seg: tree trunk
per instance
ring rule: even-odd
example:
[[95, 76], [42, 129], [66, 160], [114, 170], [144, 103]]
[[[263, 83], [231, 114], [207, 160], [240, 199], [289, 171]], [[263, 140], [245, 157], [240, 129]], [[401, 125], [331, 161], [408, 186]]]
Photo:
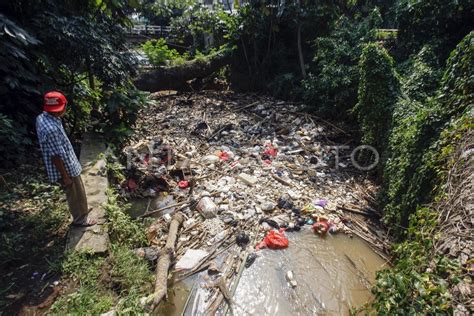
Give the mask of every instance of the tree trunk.
[[146, 91], [154, 92], [162, 90], [178, 90], [185, 87], [188, 80], [205, 78], [230, 63], [232, 51], [231, 49], [225, 49], [207, 57], [205, 60], [198, 60], [186, 62], [182, 65], [168, 67], [164, 66], [140, 74], [138, 78], [134, 80], [134, 84], [138, 89]]
[[305, 67], [303, 54], [301, 44], [301, 24], [299, 21], [298, 26], [297, 37], [298, 53], [301, 70], [302, 76], [304, 78], [306, 78], [306, 71]]
[[175, 246], [177, 238], [177, 234], [180, 227], [184, 219], [183, 215], [180, 213], [176, 213], [173, 217], [170, 226], [166, 244], [165, 246], [161, 251], [158, 260], [156, 268], [156, 276], [154, 296], [151, 308], [152, 311], [156, 309], [162, 299], [166, 296], [167, 292], [168, 284], [168, 273], [169, 267], [174, 256]]

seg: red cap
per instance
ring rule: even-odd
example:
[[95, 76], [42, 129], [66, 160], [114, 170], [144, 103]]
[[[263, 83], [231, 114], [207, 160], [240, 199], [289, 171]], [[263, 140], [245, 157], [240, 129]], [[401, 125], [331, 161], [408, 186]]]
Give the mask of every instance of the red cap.
[[65, 96], [61, 93], [57, 91], [53, 91], [46, 93], [44, 97], [44, 101], [43, 110], [46, 112], [60, 112], [64, 110], [66, 103], [67, 105], [67, 100]]

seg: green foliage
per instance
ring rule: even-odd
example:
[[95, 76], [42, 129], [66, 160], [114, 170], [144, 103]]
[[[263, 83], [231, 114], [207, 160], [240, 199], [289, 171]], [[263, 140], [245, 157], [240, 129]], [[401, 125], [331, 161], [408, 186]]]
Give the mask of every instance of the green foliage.
[[82, 287], [80, 289], [68, 295], [63, 296], [56, 300], [47, 314], [60, 316], [65, 315], [99, 315], [108, 312], [114, 305], [113, 297], [110, 293], [98, 291], [96, 288]]
[[[473, 46], [474, 32], [470, 32], [451, 54], [436, 97], [425, 96], [433, 89], [433, 85], [421, 85], [414, 81], [406, 80], [404, 86], [405, 94], [419, 100], [402, 99], [398, 102], [394, 117], [395, 126], [390, 137], [390, 157], [385, 167], [386, 185], [384, 189], [385, 197], [385, 220], [392, 228], [392, 233], [406, 239], [396, 246], [394, 253], [395, 257], [394, 268], [378, 272], [376, 286], [372, 289], [376, 299], [372, 305], [379, 314], [385, 315], [394, 313], [420, 315], [433, 314], [452, 314], [454, 302], [447, 289], [455, 285], [463, 275], [458, 262], [437, 253], [433, 247], [439, 236], [439, 214], [431, 207], [421, 207], [429, 203], [432, 205], [445, 199], [445, 195], [448, 171], [453, 165], [452, 155], [459, 139], [474, 127], [474, 121], [472, 117], [474, 51]], [[433, 72], [426, 61], [422, 61], [423, 49], [413, 63], [413, 72], [408, 78], [423, 77]]]
[[192, 5], [197, 1], [193, 0], [172, 0], [162, 1], [147, 0], [143, 1], [139, 10], [140, 15], [145, 18], [146, 22], [153, 25], [169, 25], [172, 18], [176, 17], [181, 15], [185, 9]]
[[99, 257], [93, 256], [90, 252], [72, 251], [67, 254], [65, 259], [62, 265], [62, 272], [71, 277], [73, 281], [77, 282], [81, 286], [88, 286], [90, 287], [96, 285], [101, 275], [101, 268], [105, 261], [104, 257]]
[[110, 275], [113, 281], [113, 285], [114, 289], [121, 298], [118, 303], [117, 308], [121, 314], [141, 314], [146, 312], [145, 307], [140, 303], [140, 299], [153, 291], [154, 277], [150, 270], [147, 262], [143, 259], [138, 257], [129, 248], [119, 245], [112, 245], [111, 254], [109, 259]]
[[140, 304], [139, 300], [151, 292], [154, 278], [145, 260], [138, 257], [129, 249], [125, 246], [112, 243], [110, 256], [106, 258], [94, 256], [86, 252], [73, 252], [69, 253], [62, 265], [62, 272], [74, 282], [78, 283], [78, 289], [72, 293], [61, 297], [56, 301], [50, 310], [50, 314], [55, 315], [73, 314], [78, 315], [95, 315], [109, 311], [115, 305], [119, 314], [131, 314], [135, 315], [145, 313], [144, 307]]
[[345, 117], [357, 102], [357, 92], [359, 80], [359, 75], [358, 64], [362, 51], [363, 45], [371, 41], [375, 38], [375, 28], [379, 26], [381, 21], [380, 15], [378, 11], [374, 10], [369, 16], [361, 21], [357, 20], [352, 21], [344, 15], [337, 22], [332, 32], [326, 37], [321, 37], [316, 40], [314, 46], [315, 54], [308, 78], [303, 80], [304, 100], [311, 106], [313, 110], [325, 116], [336, 117], [340, 116]]
[[474, 2], [467, 0], [404, 0], [398, 1], [396, 9], [399, 27], [398, 44], [399, 53], [405, 58], [414, 53], [420, 50], [423, 45], [428, 44], [432, 45], [435, 49], [435, 53], [444, 60], [457, 43], [471, 31], [474, 29], [474, 22], [472, 18], [474, 11]]
[[137, 257], [129, 247], [139, 246], [142, 242], [142, 236], [138, 237], [139, 233], [143, 234], [143, 228], [138, 233], [138, 227], [131, 228], [134, 224], [123, 214], [119, 214], [120, 210], [113, 207], [110, 203], [116, 203], [115, 196], [109, 195], [109, 203], [106, 207], [108, 214], [115, 213], [114, 217], [110, 219], [114, 224], [109, 228], [123, 230], [125, 231], [118, 236], [116, 230], [112, 230], [110, 252], [110, 256], [106, 258], [92, 255], [87, 252], [69, 252], [60, 268], [64, 276], [77, 285], [77, 289], [72, 293], [60, 297], [53, 305], [50, 311], [52, 315], [74, 314], [79, 315], [94, 315], [106, 312], [115, 306], [119, 314], [129, 314], [136, 315], [145, 313], [145, 307], [140, 303], [140, 299], [151, 292], [154, 279], [153, 275], [150, 271], [148, 264], [144, 259]]
[[441, 77], [441, 73], [440, 66], [434, 53], [431, 47], [426, 45], [421, 49], [419, 53], [412, 58], [411, 63], [410, 72], [406, 77], [402, 79], [402, 89], [405, 94], [405, 98], [411, 99], [417, 101], [422, 102], [438, 88]]
[[192, 55], [195, 50], [205, 51], [211, 48], [217, 48], [227, 43], [231, 30], [235, 28], [235, 17], [223, 11], [219, 5], [212, 10], [201, 4], [196, 2], [183, 11], [183, 14], [172, 19], [170, 24], [171, 32], [182, 45], [191, 46]]
[[[124, 32], [122, 26], [129, 26], [129, 21], [126, 15], [137, 7], [137, 0], [97, 1], [64, 1], [60, 2], [49, 0], [36, 1], [26, 0], [20, 2], [10, 1], [0, 3], [0, 73], [1, 77], [0, 92], [0, 112], [27, 131], [27, 135], [34, 135], [34, 117], [42, 111], [42, 96], [46, 91], [59, 90], [65, 94], [69, 102], [66, 128], [71, 136], [78, 136], [94, 122], [100, 121], [109, 129], [116, 127], [110, 125], [111, 121], [102, 121], [107, 111], [103, 106], [110, 94], [118, 90], [132, 91], [130, 81], [135, 72], [135, 60], [126, 49]], [[2, 160], [13, 160], [12, 156], [19, 154], [12, 145], [12, 155], [2, 155]], [[127, 92], [128, 99], [122, 104], [127, 105], [134, 102], [134, 93]], [[23, 142], [23, 147], [28, 144]]]
[[[239, 14], [230, 30], [229, 36], [233, 45], [237, 46], [231, 71], [232, 84], [238, 89], [247, 90], [262, 90], [271, 92], [274, 96], [292, 99], [300, 99], [302, 91], [300, 82], [302, 73], [299, 61], [297, 45], [297, 29], [301, 30], [302, 55], [310, 55], [311, 46], [307, 44], [313, 41], [319, 36], [327, 35], [338, 13], [338, 5], [333, 1], [301, 1], [299, 5], [294, 1], [273, 1], [269, 3], [258, 1], [250, 1], [249, 5], [239, 7]], [[306, 60], [304, 66], [306, 70], [308, 60]]]
[[[432, 200], [433, 190], [440, 181], [432, 162], [433, 152], [441, 150], [435, 146], [443, 130], [449, 127], [450, 122], [463, 115], [473, 103], [474, 80], [473, 75], [474, 59], [473, 42], [474, 32], [471, 32], [457, 47], [452, 53], [442, 79], [436, 98], [432, 97], [422, 98], [437, 84], [432, 77], [432, 84], [424, 85], [409, 78], [423, 78], [434, 71], [429, 68], [427, 63], [414, 62], [414, 71], [405, 82], [403, 89], [406, 95], [411, 96], [415, 99], [400, 99], [396, 106], [393, 120], [395, 124], [390, 136], [388, 151], [388, 159], [384, 167], [385, 181], [383, 188], [382, 197], [386, 222], [407, 227], [409, 215], [415, 211], [417, 207]], [[394, 230], [401, 236], [403, 232], [399, 230]]]
[[103, 97], [104, 106], [102, 112], [103, 112], [101, 126], [105, 135], [112, 142], [120, 143], [132, 134], [132, 129], [138, 113], [139, 108], [146, 102], [146, 93], [140, 91], [131, 85], [120, 87], [118, 87], [113, 91], [105, 93]]
[[383, 48], [376, 44], [369, 44], [364, 47], [359, 64], [360, 70], [360, 80], [358, 92], [358, 102], [354, 108], [354, 111], [357, 115], [359, 123], [361, 127], [364, 143], [374, 146], [380, 152], [385, 148], [387, 141], [388, 133], [392, 124], [391, 119], [393, 108], [398, 96], [399, 90], [399, 85], [397, 77], [393, 67], [393, 60]]
[[447, 289], [450, 282], [456, 283], [457, 279], [446, 280], [448, 275], [455, 275], [460, 273], [460, 267], [458, 262], [450, 260], [444, 256], [432, 256], [435, 229], [437, 225], [437, 213], [427, 208], [421, 208], [411, 216], [407, 240], [397, 245], [394, 251], [396, 261], [393, 268], [379, 271], [376, 278], [376, 283], [372, 290], [375, 297], [373, 306], [379, 315], [400, 314], [418, 315], [435, 314], [445, 314], [452, 313], [452, 299]]
[[108, 226], [110, 239], [114, 242], [122, 245], [126, 245], [133, 248], [143, 246], [147, 244], [147, 241], [145, 236], [144, 229], [138, 222], [132, 220], [128, 214], [123, 211], [129, 206], [127, 205], [122, 205], [119, 203], [117, 194], [110, 190], [107, 192], [108, 198], [108, 202], [105, 206], [106, 213], [109, 221]]
[[146, 261], [139, 257], [128, 248], [122, 245], [114, 244], [111, 248], [111, 255], [109, 259], [110, 270], [109, 272], [111, 277], [114, 281], [116, 286], [125, 291], [133, 289], [144, 291], [149, 290], [153, 281], [153, 277], [150, 272], [149, 267]]
[[13, 161], [17, 161], [24, 157], [26, 152], [26, 147], [31, 144], [31, 140], [27, 136], [26, 128], [24, 126], [20, 126], [10, 119], [5, 115], [0, 113], [0, 154], [7, 163]]
[[150, 40], [146, 42], [142, 45], [142, 49], [151, 63], [156, 66], [163, 65], [168, 61], [171, 61], [181, 56], [175, 49], [170, 49], [166, 43], [166, 40], [163, 38], [156, 40]]
[[[14, 174], [6, 174], [5, 179], [9, 184], [10, 190], [1, 192], [0, 197], [0, 269], [6, 269], [15, 265], [26, 257], [42, 257], [37, 263], [39, 264], [47, 258], [56, 256], [54, 247], [45, 251], [44, 246], [44, 241], [53, 238], [59, 238], [56, 231], [68, 221], [67, 206], [61, 198], [63, 190], [45, 183], [44, 177], [33, 176], [21, 169], [17, 168]], [[37, 200], [29, 201], [30, 195], [34, 195]], [[26, 165], [28, 169], [36, 170], [32, 165]], [[19, 230], [19, 226], [27, 229]]]

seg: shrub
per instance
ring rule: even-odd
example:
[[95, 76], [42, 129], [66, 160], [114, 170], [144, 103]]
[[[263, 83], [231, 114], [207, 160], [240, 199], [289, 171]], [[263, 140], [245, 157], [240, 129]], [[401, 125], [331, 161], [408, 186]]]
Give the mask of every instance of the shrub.
[[148, 58], [150, 63], [156, 66], [163, 65], [167, 62], [175, 59], [180, 57], [179, 52], [174, 49], [170, 49], [167, 44], [165, 38], [161, 38], [157, 40], [150, 40], [145, 42], [142, 46], [143, 51]]
[[423, 45], [428, 44], [434, 46], [436, 55], [441, 57], [444, 60], [450, 52], [462, 38], [466, 36], [474, 27], [474, 20], [471, 18], [474, 11], [474, 2], [469, 0], [403, 0], [398, 2], [396, 8], [399, 27], [398, 42], [398, 49], [403, 59], [420, 50]]
[[431, 46], [427, 45], [421, 49], [419, 53], [412, 58], [412, 64], [410, 68], [410, 72], [402, 82], [402, 89], [405, 98], [406, 98], [422, 102], [429, 96], [433, 94], [439, 86], [442, 74], [438, 60]]
[[[431, 201], [433, 196], [433, 190], [440, 181], [435, 170], [432, 166], [433, 149], [442, 132], [450, 123], [466, 113], [471, 108], [474, 101], [474, 77], [472, 76], [474, 64], [474, 51], [473, 46], [474, 32], [471, 32], [456, 48], [451, 54], [438, 91], [435, 97], [429, 97], [421, 101], [402, 99], [397, 103], [393, 121], [395, 125], [390, 135], [387, 161], [384, 167], [385, 180], [381, 197], [386, 223], [394, 224], [398, 227], [407, 227], [410, 214], [414, 213], [418, 206]], [[424, 86], [415, 82], [415, 86], [405, 85], [404, 89], [410, 92], [405, 94], [417, 97], [421, 96], [425, 93]], [[395, 228], [394, 233], [403, 236], [403, 230]], [[420, 76], [413, 72], [413, 77]]]
[[303, 97], [306, 103], [310, 105], [312, 109], [320, 114], [334, 118], [347, 116], [349, 111], [357, 102], [357, 92], [359, 80], [358, 64], [364, 43], [367, 43], [374, 39], [376, 35], [375, 28], [380, 25], [381, 19], [378, 10], [374, 10], [367, 18], [361, 21], [357, 20], [351, 20], [343, 15], [336, 23], [334, 29], [329, 36], [318, 38], [314, 44], [314, 49], [315, 53], [312, 65], [307, 79], [302, 82], [304, 92]]
[[16, 124], [4, 114], [0, 113], [0, 155], [2, 158], [3, 167], [7, 167], [9, 164], [18, 163], [20, 158], [24, 157], [27, 150], [27, 146], [32, 144], [31, 141], [27, 136], [26, 129], [24, 126], [21, 127]]
[[108, 224], [109, 234], [111, 241], [123, 245], [131, 247], [138, 247], [146, 245], [147, 241], [145, 236], [144, 229], [138, 222], [132, 220], [130, 216], [123, 210], [127, 208], [127, 205], [124, 206], [119, 203], [117, 194], [110, 190], [107, 192], [108, 198], [108, 203], [104, 206], [109, 220]]
[[428, 208], [421, 208], [411, 216], [408, 239], [395, 247], [394, 253], [396, 260], [394, 267], [390, 269], [386, 269], [378, 272], [376, 278], [376, 283], [372, 290], [375, 299], [372, 305], [379, 315], [399, 314], [404, 315], [424, 315], [428, 314], [435, 315], [448, 314], [452, 313], [451, 297], [448, 291], [448, 283], [445, 279], [446, 275], [457, 274], [460, 270], [459, 263], [442, 256], [431, 257], [431, 252], [434, 242], [433, 233], [437, 223], [437, 214]]
[[367, 144], [374, 146], [377, 150], [382, 151], [386, 146], [388, 134], [392, 124], [391, 119], [393, 108], [398, 96], [399, 90], [399, 83], [393, 67], [393, 60], [386, 51], [377, 44], [372, 43], [365, 46], [363, 50], [359, 64], [360, 72], [360, 80], [358, 92], [358, 102], [353, 110], [357, 115], [362, 133], [362, 140]]

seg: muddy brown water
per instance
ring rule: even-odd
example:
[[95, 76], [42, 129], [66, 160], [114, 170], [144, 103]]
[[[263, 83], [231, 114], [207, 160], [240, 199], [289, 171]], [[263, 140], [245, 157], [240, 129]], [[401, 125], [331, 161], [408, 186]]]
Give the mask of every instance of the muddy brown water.
[[[313, 234], [308, 226], [300, 232], [287, 233], [289, 240], [289, 247], [284, 250], [274, 250], [264, 249], [258, 252], [258, 257], [251, 267], [244, 270], [233, 297], [233, 315], [348, 315], [350, 310], [361, 306], [372, 298], [369, 288], [374, 281], [376, 271], [384, 267], [384, 260], [371, 250], [365, 242], [356, 237], [352, 238], [342, 234], [338, 235], [329, 235], [323, 238]], [[176, 284], [169, 294], [169, 302], [159, 310], [161, 315], [202, 315], [194, 302], [195, 292], [187, 303], [187, 298], [191, 291], [193, 284], [197, 279], [192, 279]], [[297, 284], [295, 288], [290, 287], [285, 277], [288, 270], [292, 270]], [[198, 283], [197, 292], [201, 291]]]

